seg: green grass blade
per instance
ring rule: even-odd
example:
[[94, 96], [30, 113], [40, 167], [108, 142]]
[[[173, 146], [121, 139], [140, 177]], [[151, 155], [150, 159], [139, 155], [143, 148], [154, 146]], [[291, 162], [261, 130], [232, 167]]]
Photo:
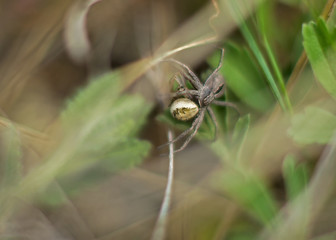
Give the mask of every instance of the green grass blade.
[[240, 162], [243, 148], [250, 126], [250, 122], [251, 120], [250, 115], [246, 115], [238, 119], [238, 120], [233, 131], [232, 138], [232, 148], [231, 152], [234, 154], [237, 161]]
[[258, 20], [260, 32], [261, 32], [263, 43], [267, 54], [276, 77], [278, 85], [282, 94], [286, 105], [290, 112], [291, 110], [292, 112], [292, 105], [289, 98], [286, 88], [284, 79], [282, 75], [281, 71], [271, 47], [269, 40], [268, 41], [267, 31], [270, 27], [269, 25], [267, 29], [267, 23], [268, 23], [272, 22], [269, 15], [272, 11], [272, 2], [268, 1], [269, 2], [263, 2], [260, 7], [257, 13]]
[[285, 159], [283, 165], [283, 175], [285, 183], [286, 188], [287, 198], [289, 201], [293, 201], [304, 189], [307, 185], [308, 181], [308, 172], [305, 164], [298, 165], [294, 157], [290, 155], [288, 155]]
[[279, 103], [281, 107], [284, 111], [289, 111], [289, 110], [285, 103], [280, 91], [272, 74], [265, 59], [262, 54], [259, 48], [257, 43], [243, 18], [240, 12], [239, 8], [234, 1], [231, 1], [232, 11], [233, 9], [234, 16], [237, 20], [237, 21], [241, 23], [241, 31], [248, 44], [251, 49], [261, 68], [263, 70], [267, 80], [274, 95]]
[[[244, 103], [256, 110], [262, 112], [268, 111], [274, 102], [274, 98], [268, 89], [269, 88], [267, 84], [264, 80], [264, 76], [260, 73], [260, 69], [249, 51], [247, 49], [232, 43], [225, 44], [225, 54], [222, 69], [221, 67], [220, 72], [224, 77], [229, 89]], [[218, 65], [218, 51], [210, 58], [210, 65], [214, 68]]]

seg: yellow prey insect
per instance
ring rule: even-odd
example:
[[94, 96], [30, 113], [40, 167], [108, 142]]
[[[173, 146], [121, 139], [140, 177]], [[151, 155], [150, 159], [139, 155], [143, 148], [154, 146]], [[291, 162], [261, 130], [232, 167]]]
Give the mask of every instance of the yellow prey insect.
[[170, 109], [172, 116], [178, 120], [185, 121], [187, 121], [195, 117], [199, 110], [198, 106], [194, 102], [187, 98], [179, 98], [173, 102], [170, 108]]

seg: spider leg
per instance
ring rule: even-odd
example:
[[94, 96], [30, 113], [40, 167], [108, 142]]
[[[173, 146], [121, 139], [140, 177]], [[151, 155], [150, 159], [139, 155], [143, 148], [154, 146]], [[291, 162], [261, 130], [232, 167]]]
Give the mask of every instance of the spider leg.
[[224, 106], [231, 107], [237, 111], [240, 116], [240, 113], [236, 105], [232, 103], [228, 102], [219, 101], [217, 100], [213, 100], [212, 103], [219, 106]]
[[[208, 78], [209, 79], [213, 79], [216, 74], [218, 74], [218, 72], [222, 66], [224, 55], [224, 48], [223, 50], [222, 48], [221, 53], [220, 61], [217, 67], [211, 74]], [[219, 95], [218, 93], [217, 95]], [[223, 88], [224, 90], [224, 87]]]
[[218, 123], [215, 115], [211, 107], [209, 106], [207, 109], [208, 112], [212, 121], [213, 121], [215, 128], [215, 133], [214, 138], [213, 140], [215, 141], [218, 135]]
[[198, 94], [196, 90], [187, 88], [185, 83], [185, 79], [183, 76], [180, 72], [179, 72], [175, 74], [170, 78], [169, 83], [171, 84], [172, 81], [176, 81], [179, 87], [179, 90], [176, 92], [168, 94], [162, 95], [160, 95], [162, 99], [163, 98], [174, 98], [182, 96], [188, 95], [188, 98], [191, 98], [191, 96], [195, 96]]
[[180, 152], [181, 151], [185, 149], [188, 144], [196, 134], [203, 121], [206, 108], [205, 110], [205, 108], [201, 110], [198, 116], [194, 121], [195, 122], [196, 122], [194, 129], [194, 131], [189, 136], [180, 148], [174, 151], [174, 153]]
[[170, 96], [173, 98], [187, 95], [187, 96], [190, 100], [192, 96], [196, 96], [198, 95], [198, 91], [193, 89], [188, 89], [186, 85], [186, 80], [182, 74], [181, 73], [177, 73], [171, 78], [170, 82], [171, 80], [175, 80], [178, 84], [180, 89], [176, 92], [171, 94]]
[[177, 98], [183, 96], [191, 100], [192, 100], [192, 97], [195, 96], [197, 97], [199, 94], [197, 90], [195, 90], [185, 89], [185, 90], [172, 93], [164, 95], [160, 95], [160, 97], [165, 99], [169, 98], [169, 99], [173, 98], [171, 99]]
[[[196, 127], [198, 122], [197, 121], [197, 120], [199, 117], [201, 113], [201, 111], [199, 114], [193, 122], [191, 127], [183, 132], [177, 137], [171, 141], [157, 147], [159, 148], [159, 149], [164, 147], [181, 139], [187, 135]], [[202, 110], [203, 114], [204, 116], [204, 113]]]
[[169, 82], [174, 81], [176, 81], [178, 84], [180, 88], [182, 88], [186, 89], [186, 86], [185, 79], [180, 72], [176, 73], [175, 73], [172, 78], [171, 78]]
[[185, 75], [186, 79], [187, 77], [189, 81], [190, 81], [194, 88], [199, 89], [203, 87], [203, 85], [202, 83], [193, 71], [186, 65], [174, 59], [168, 59], [164, 61], [170, 61], [175, 63], [183, 67], [187, 71], [190, 76], [189, 78], [188, 75]]
[[173, 98], [187, 95], [188, 96], [198, 96], [198, 94], [199, 94], [197, 90], [184, 89], [186, 90], [175, 92], [176, 93], [171, 93], [171, 97]]
[[221, 90], [220, 89], [220, 93], [219, 91], [216, 95], [215, 93], [215, 98], [218, 98], [224, 94], [226, 89], [225, 82], [224, 80], [224, 84]]
[[222, 47], [221, 52], [221, 54], [220, 61], [217, 67], [211, 75], [213, 75], [213, 74], [218, 72], [222, 66], [224, 55], [224, 50]]

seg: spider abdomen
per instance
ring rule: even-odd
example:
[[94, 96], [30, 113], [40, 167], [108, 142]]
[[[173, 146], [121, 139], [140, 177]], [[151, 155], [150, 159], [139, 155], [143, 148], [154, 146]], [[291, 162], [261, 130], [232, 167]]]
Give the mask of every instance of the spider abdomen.
[[177, 99], [171, 104], [170, 111], [173, 117], [179, 120], [183, 121], [187, 121], [195, 117], [197, 114], [199, 110], [199, 109], [196, 103], [195, 103], [189, 99], [185, 98], [181, 98]]

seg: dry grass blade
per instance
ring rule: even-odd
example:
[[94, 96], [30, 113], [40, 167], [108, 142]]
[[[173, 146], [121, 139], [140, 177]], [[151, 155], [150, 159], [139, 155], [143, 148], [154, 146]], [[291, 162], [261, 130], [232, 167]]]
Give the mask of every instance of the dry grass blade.
[[23, 30], [17, 33], [18, 37], [12, 42], [7, 54], [2, 55], [4, 58], [0, 67], [1, 82], [0, 83], [0, 104], [5, 105], [9, 110], [10, 107], [20, 96], [24, 90], [26, 85], [31, 79], [32, 75], [38, 71], [44, 60], [50, 57], [50, 49], [55, 45], [55, 41], [62, 28], [62, 16], [69, 3], [65, 1], [60, 1], [60, 3], [56, 9], [52, 4], [47, 4], [41, 13], [38, 14], [34, 20], [38, 23], [33, 30], [27, 33]]
[[69, 11], [66, 19], [64, 36], [65, 40], [65, 45], [70, 56], [75, 62], [80, 63], [85, 63], [88, 59], [91, 49], [88, 35], [86, 25], [86, 18], [90, 7], [96, 3], [102, 0], [89, 0], [87, 1], [79, 1], [75, 2]]
[[[230, 13], [228, 6], [230, 1], [226, 0], [221, 0], [219, 1], [213, 1], [205, 6], [201, 11], [180, 27], [159, 47], [154, 55], [157, 60], [159, 61], [174, 54], [186, 49], [211, 43], [221, 40], [223, 37], [228, 35], [237, 25], [237, 23]], [[205, 55], [206, 54], [213, 50], [213, 46], [209, 46], [195, 50], [192, 54], [188, 54], [186, 63], [191, 66], [197, 62], [201, 61]], [[244, 19], [251, 14], [255, 8], [257, 8], [261, 1], [253, 0], [255, 1], [236, 1], [239, 6], [245, 6], [242, 10], [241, 14]], [[208, 19], [209, 24], [204, 24], [204, 18]], [[177, 43], [181, 43], [182, 47], [177, 47]], [[199, 26], [196, 29], [195, 26]]]
[[[174, 175], [174, 143], [170, 143], [169, 146], [169, 167], [167, 183], [163, 200], [158, 218], [153, 233], [151, 240], [162, 240], [165, 238], [166, 228], [168, 217], [169, 208], [171, 203], [171, 199], [173, 183]], [[171, 142], [174, 138], [173, 134], [171, 130], [168, 130], [168, 141]]]
[[[0, 117], [0, 131], [7, 128], [14, 127], [19, 133], [23, 146], [25, 146], [33, 150], [38, 153], [42, 153], [44, 151], [41, 149], [45, 149], [51, 144], [51, 140], [48, 135], [43, 133], [27, 127], [11, 121], [6, 118], [2, 117]], [[42, 148], [40, 147], [43, 146]]]

